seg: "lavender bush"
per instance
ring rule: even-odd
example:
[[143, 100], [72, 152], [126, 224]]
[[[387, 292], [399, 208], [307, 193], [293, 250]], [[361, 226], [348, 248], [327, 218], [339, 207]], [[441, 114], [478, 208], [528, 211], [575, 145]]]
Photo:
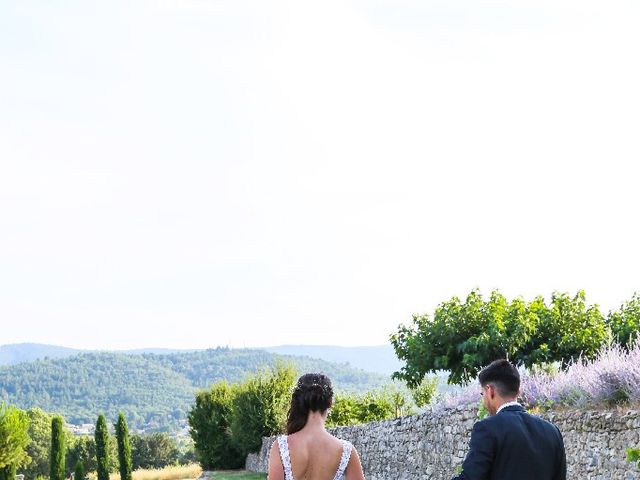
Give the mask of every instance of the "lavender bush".
[[[529, 407], [547, 408], [553, 406], [569, 406], [583, 408], [587, 407], [608, 406], [619, 404], [640, 404], [640, 340], [636, 340], [628, 349], [615, 345], [603, 347], [592, 361], [580, 359], [570, 364], [568, 368], [554, 373], [546, 371], [534, 373], [523, 372], [521, 384], [521, 400]], [[441, 402], [442, 406], [459, 406], [479, 403], [479, 388], [476, 380], [453, 395], [445, 396]]]
[[522, 401], [529, 406], [543, 406], [558, 405], [582, 407], [591, 407], [624, 403], [640, 403], [640, 341], [635, 341], [628, 350], [616, 345], [603, 347], [593, 360], [579, 360], [573, 363], [565, 370], [552, 374], [524, 375], [521, 388]]

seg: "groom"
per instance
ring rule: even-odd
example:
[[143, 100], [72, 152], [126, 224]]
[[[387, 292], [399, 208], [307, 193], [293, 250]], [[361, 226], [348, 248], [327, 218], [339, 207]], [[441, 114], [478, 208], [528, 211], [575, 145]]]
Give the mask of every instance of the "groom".
[[490, 416], [475, 423], [472, 430], [469, 451], [463, 463], [462, 473], [451, 480], [566, 480], [566, 456], [562, 437], [557, 427], [542, 419], [529, 414], [516, 401], [520, 386], [520, 377], [517, 369], [508, 360], [495, 360], [479, 373], [482, 401]]

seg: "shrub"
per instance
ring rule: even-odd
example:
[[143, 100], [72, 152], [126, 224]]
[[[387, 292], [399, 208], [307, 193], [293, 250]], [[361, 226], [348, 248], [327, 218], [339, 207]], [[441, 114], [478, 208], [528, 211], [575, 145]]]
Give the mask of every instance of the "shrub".
[[210, 390], [198, 392], [195, 402], [188, 415], [188, 419], [190, 427], [190, 434], [194, 441], [194, 445], [197, 457], [202, 467], [208, 470], [219, 469], [231, 469], [238, 468], [243, 465], [244, 459], [239, 450], [231, 441], [230, 427], [233, 410], [233, 401], [237, 388], [230, 385], [224, 380], [213, 385]]
[[363, 395], [348, 394], [336, 396], [326, 423], [329, 427], [353, 425], [394, 418], [410, 414], [412, 405], [403, 392], [396, 388], [388, 387], [372, 392], [368, 392]]
[[155, 433], [144, 435], [134, 435], [131, 437], [132, 449], [132, 463], [134, 469], [162, 468], [178, 462], [179, 452], [175, 442], [166, 432], [153, 432]]
[[417, 407], [422, 408], [432, 403], [437, 392], [438, 382], [439, 382], [438, 377], [424, 377], [420, 384], [411, 390], [412, 397]]
[[[640, 403], [640, 340], [637, 340], [627, 348], [614, 344], [602, 347], [593, 359], [579, 359], [572, 363], [564, 370], [539, 370], [532, 373], [522, 372], [521, 381], [521, 399], [525, 405], [532, 408], [547, 409], [554, 405], [578, 407], [587, 407], [610, 406], [620, 404]], [[477, 382], [473, 382], [455, 394], [446, 396], [441, 404], [448, 406], [475, 404], [478, 399], [478, 389]]]
[[282, 432], [285, 423], [292, 390], [296, 377], [293, 367], [280, 364], [273, 369], [264, 371], [250, 378], [239, 386], [233, 400], [233, 411], [231, 425], [231, 439], [243, 457], [250, 452], [255, 452], [260, 449], [263, 436], [271, 436]]

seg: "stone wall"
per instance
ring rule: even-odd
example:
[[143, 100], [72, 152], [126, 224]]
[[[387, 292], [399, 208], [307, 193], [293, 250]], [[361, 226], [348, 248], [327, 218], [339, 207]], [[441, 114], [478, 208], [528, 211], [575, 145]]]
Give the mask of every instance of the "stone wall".
[[[455, 408], [352, 427], [341, 427], [330, 430], [334, 435], [352, 442], [360, 454], [366, 478], [370, 480], [396, 480], [415, 479], [448, 480], [456, 473], [466, 454], [471, 430], [476, 418], [476, 408]], [[640, 412], [632, 410], [590, 411], [567, 410], [542, 413], [542, 417], [555, 423], [563, 434], [567, 453], [568, 469], [567, 479], [604, 480], [640, 480], [640, 469], [626, 462], [626, 447], [640, 445]], [[273, 439], [264, 437], [261, 452], [247, 457], [247, 470], [266, 473], [268, 453]]]

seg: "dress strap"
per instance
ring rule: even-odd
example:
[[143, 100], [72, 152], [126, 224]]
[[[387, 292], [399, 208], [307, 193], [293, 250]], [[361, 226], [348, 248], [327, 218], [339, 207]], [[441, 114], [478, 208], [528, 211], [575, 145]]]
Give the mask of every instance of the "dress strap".
[[294, 480], [292, 470], [288, 445], [287, 439], [286, 435], [277, 436], [277, 440], [281, 459], [284, 469], [285, 476], [285, 480]]
[[349, 441], [341, 440], [343, 446], [343, 450], [339, 466], [335, 476], [333, 480], [342, 480], [349, 461], [353, 446]]

